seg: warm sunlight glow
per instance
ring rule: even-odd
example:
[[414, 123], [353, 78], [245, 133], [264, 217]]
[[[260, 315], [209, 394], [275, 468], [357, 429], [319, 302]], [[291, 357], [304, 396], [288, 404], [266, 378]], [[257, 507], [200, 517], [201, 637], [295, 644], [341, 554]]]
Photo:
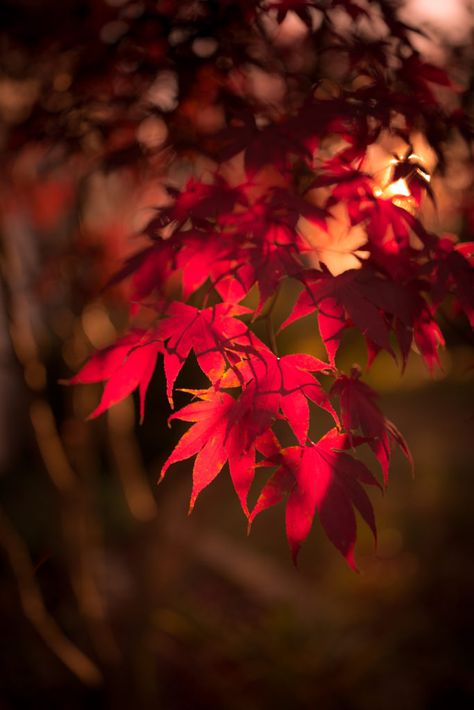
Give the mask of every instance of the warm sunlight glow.
[[472, 26], [472, 18], [469, 7], [470, 3], [469, 0], [451, 0], [447, 2], [428, 0], [410, 0], [406, 5], [403, 12], [404, 18], [414, 24], [421, 24], [425, 23], [436, 31], [447, 37], [452, 41], [466, 41]]
[[411, 193], [407, 183], [405, 179], [401, 178], [395, 182], [389, 184], [385, 190], [383, 191], [384, 197], [389, 198], [397, 196], [411, 197]]

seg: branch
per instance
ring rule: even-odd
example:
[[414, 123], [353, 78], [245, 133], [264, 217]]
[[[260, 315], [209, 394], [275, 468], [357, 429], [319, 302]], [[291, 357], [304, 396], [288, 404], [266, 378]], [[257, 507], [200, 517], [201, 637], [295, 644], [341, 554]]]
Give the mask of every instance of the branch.
[[8, 558], [17, 583], [23, 612], [44, 642], [63, 664], [83, 683], [88, 686], [96, 686], [102, 682], [102, 675], [96, 664], [65, 636], [56, 622], [46, 610], [27, 547], [2, 510], [0, 510], [0, 542]]

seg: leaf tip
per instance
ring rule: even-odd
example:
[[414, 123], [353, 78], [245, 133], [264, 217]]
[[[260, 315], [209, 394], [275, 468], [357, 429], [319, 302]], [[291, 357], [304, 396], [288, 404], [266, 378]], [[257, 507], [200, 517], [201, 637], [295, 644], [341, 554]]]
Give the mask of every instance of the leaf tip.
[[187, 514], [189, 517], [192, 513], [194, 509], [197, 498], [197, 493], [193, 492], [190, 498], [188, 510]]
[[360, 574], [360, 571], [355, 560], [354, 551], [354, 545], [351, 545], [351, 546], [348, 550], [344, 555], [345, 559], [349, 566], [355, 573]]
[[292, 562], [295, 569], [298, 569], [298, 561], [300, 549], [300, 545], [296, 543], [290, 543], [290, 547]]

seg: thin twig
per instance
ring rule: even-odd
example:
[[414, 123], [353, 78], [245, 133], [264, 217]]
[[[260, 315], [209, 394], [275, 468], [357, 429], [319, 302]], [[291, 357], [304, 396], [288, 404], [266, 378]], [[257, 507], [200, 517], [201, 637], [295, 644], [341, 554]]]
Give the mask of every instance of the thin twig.
[[0, 543], [4, 549], [8, 558], [18, 586], [22, 608], [25, 615], [44, 642], [63, 664], [83, 683], [88, 686], [96, 686], [102, 682], [102, 675], [97, 665], [72, 642], [64, 634], [56, 622], [46, 610], [39, 586], [36, 579], [33, 565], [27, 547], [2, 510], [0, 510]]

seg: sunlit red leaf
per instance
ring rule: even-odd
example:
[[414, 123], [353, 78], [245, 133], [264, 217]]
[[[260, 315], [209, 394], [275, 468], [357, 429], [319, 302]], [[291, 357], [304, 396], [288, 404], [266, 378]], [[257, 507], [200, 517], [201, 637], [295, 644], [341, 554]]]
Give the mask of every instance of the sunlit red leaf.
[[107, 381], [99, 404], [95, 410], [90, 414], [89, 418], [96, 417], [126, 397], [138, 387], [140, 400], [140, 415], [143, 420], [146, 393], [155, 368], [158, 353], [162, 351], [162, 345], [152, 338], [149, 332], [136, 330], [123, 337], [112, 346], [96, 353], [86, 364], [69, 382], [71, 384]]
[[310, 532], [316, 512], [328, 537], [344, 556], [350, 566], [355, 567], [354, 550], [356, 539], [356, 527], [355, 508], [376, 536], [375, 522], [371, 503], [361, 484], [375, 486], [379, 485], [366, 466], [345, 452], [351, 445], [348, 437], [332, 428], [320, 441], [305, 446], [291, 447], [282, 450], [264, 463], [277, 466], [263, 490], [250, 516], [251, 522], [258, 513], [287, 497], [286, 512], [286, 523], [287, 535], [294, 561], [296, 560], [300, 547]]
[[249, 308], [220, 304], [201, 310], [189, 305], [176, 301], [171, 303], [157, 329], [156, 334], [164, 343], [164, 365], [167, 382], [167, 392], [170, 403], [173, 403], [173, 386], [192, 349], [202, 370], [212, 383], [217, 382], [223, 375], [228, 363], [227, 353], [236, 349], [240, 352], [255, 352], [255, 347], [252, 343], [247, 326], [235, 317], [249, 312]]
[[255, 450], [259, 448], [259, 437], [262, 436], [262, 454], [267, 450], [268, 443], [265, 437], [270, 423], [266, 408], [254, 407], [252, 401], [247, 398], [235, 399], [225, 392], [211, 389], [197, 393], [201, 401], [193, 402], [172, 415], [171, 419], [179, 419], [193, 423], [189, 430], [183, 435], [162, 468], [160, 479], [164, 476], [171, 465], [196, 455], [193, 471], [193, 485], [190, 506], [192, 508], [199, 494], [219, 473], [226, 462], [228, 462], [231, 479], [244, 511], [248, 516], [247, 498], [254, 475], [255, 463]]
[[242, 398], [254, 403], [257, 408], [267, 407], [268, 422], [277, 416], [279, 410], [292, 429], [300, 444], [304, 444], [307, 439], [310, 419], [308, 400], [312, 402], [329, 413], [338, 425], [338, 418], [323, 387], [310, 372], [330, 372], [329, 365], [312, 356], [303, 354], [286, 355], [280, 358], [267, 349], [259, 351], [258, 357], [247, 360], [242, 360], [233, 371], [229, 371], [219, 384], [223, 387], [229, 387], [243, 385], [244, 391]]

